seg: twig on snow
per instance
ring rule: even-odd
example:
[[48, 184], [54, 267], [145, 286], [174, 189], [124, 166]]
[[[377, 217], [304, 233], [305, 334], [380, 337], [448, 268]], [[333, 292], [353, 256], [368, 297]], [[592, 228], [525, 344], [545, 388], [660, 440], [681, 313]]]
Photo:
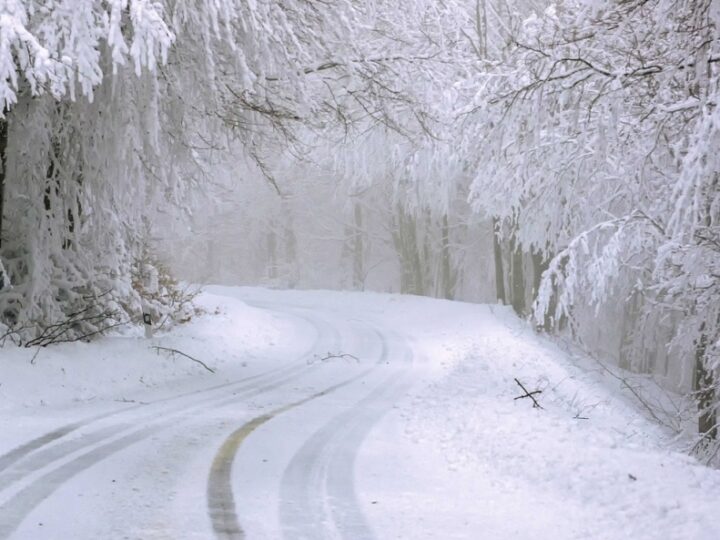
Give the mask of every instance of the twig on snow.
[[169, 348], [158, 346], [153, 346], [149, 348], [155, 349], [158, 353], [161, 351], [169, 353], [172, 356], [179, 355], [187, 358], [199, 364], [211, 373], [215, 373], [215, 370], [211, 368], [206, 364], [202, 361], [174, 348]]
[[137, 404], [146, 405], [149, 403], [147, 402], [134, 400], [132, 399], [127, 399], [123, 397], [123, 398], [113, 400], [116, 402], [123, 403], [130, 403]]
[[627, 379], [615, 373], [599, 360], [595, 359], [596, 362], [601, 366], [604, 371], [620, 382], [621, 382], [624, 387], [629, 390], [640, 403], [649, 413], [656, 422], [673, 430], [674, 428], [660, 418], [655, 412], [653, 408], [633, 386], [628, 383]]
[[525, 393], [524, 395], [518, 396], [513, 399], [516, 400], [526, 398], [530, 398], [533, 402], [533, 408], [544, 409], [537, 401], [534, 396], [542, 393], [542, 390], [536, 390], [531, 392], [527, 390], [523, 384], [516, 378], [514, 378], [515, 381], [521, 388]]
[[[334, 354], [328, 351], [327, 355], [319, 359], [316, 354], [315, 359], [321, 362], [324, 362], [331, 359], [350, 359], [354, 360], [359, 363], [359, 358], [351, 354], [347, 353], [340, 353]], [[314, 363], [314, 360], [308, 360], [308, 364]]]

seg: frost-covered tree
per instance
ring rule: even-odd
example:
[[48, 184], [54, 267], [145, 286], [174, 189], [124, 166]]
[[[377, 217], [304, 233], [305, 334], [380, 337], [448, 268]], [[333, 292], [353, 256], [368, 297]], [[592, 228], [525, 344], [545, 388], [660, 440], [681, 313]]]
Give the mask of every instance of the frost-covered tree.
[[[71, 333], [89, 334], [120, 321], [131, 308], [117, 303], [134, 301], [129, 280], [136, 239], [141, 228], [140, 212], [148, 194], [144, 161], [163, 152], [158, 139], [160, 111], [157, 87], [158, 65], [165, 62], [174, 39], [160, 4], [148, 2], [23, 2], [5, 1], [0, 10], [0, 102], [3, 111], [1, 144], [2, 170], [0, 217], [3, 260], [6, 274], [0, 300], [2, 321], [16, 328], [39, 321], [61, 340]], [[69, 326], [51, 327], [67, 319]]]
[[568, 324], [574, 336], [599, 353], [618, 357], [624, 366], [668, 376], [677, 386], [695, 389], [700, 407], [699, 430], [714, 439], [717, 435], [720, 281], [718, 240], [720, 217], [717, 152], [718, 44], [718, 4], [711, 1], [581, 1], [558, 1], [524, 20], [512, 37], [504, 56], [476, 79], [484, 88], [476, 105], [490, 117], [489, 129], [477, 131], [484, 166], [479, 166], [474, 185], [477, 206], [509, 223], [520, 245], [528, 252], [538, 251], [551, 260], [540, 290], [534, 313], [543, 323]]
[[[338, 62], [329, 62], [313, 70], [304, 70], [304, 77], [319, 78], [333, 90], [323, 107], [313, 109], [313, 121], [300, 123], [301, 128], [282, 132], [292, 139], [294, 153], [313, 165], [281, 164], [276, 146], [260, 156], [261, 169], [275, 181], [279, 201], [264, 200], [273, 195], [260, 190], [251, 194], [264, 202], [247, 209], [241, 200], [236, 203], [242, 215], [232, 219], [261, 236], [264, 222], [269, 240], [248, 242], [267, 254], [268, 271], [259, 275], [277, 284], [367, 287], [452, 297], [472, 289], [472, 298], [486, 298], [475, 274], [483, 275], [483, 269], [477, 267], [480, 241], [470, 241], [477, 233], [467, 224], [477, 221], [466, 202], [470, 173], [465, 161], [453, 148], [455, 132], [455, 106], [459, 93], [453, 81], [465, 78], [468, 63], [457, 58], [471, 47], [464, 32], [475, 12], [475, 4], [421, 0], [412, 2], [412, 9], [401, 9], [393, 2], [367, 3], [369, 24], [353, 29], [357, 36], [356, 54], [349, 61], [354, 71], [338, 79]], [[298, 250], [283, 249], [288, 237], [285, 221], [292, 218]], [[336, 272], [332, 281], [324, 265], [329, 260], [348, 273]], [[239, 276], [258, 275], [257, 271], [241, 265]], [[296, 253], [296, 261], [288, 261], [287, 253]], [[281, 214], [278, 218], [267, 219], [268, 212]], [[254, 261], [261, 260], [256, 249]], [[247, 194], [245, 186], [237, 191]]]
[[392, 32], [411, 15], [395, 3], [381, 0], [361, 4], [345, 0], [324, 4], [293, 0], [190, 2], [134, 0], [60, 0], [53, 2], [8, 0], [0, 5], [0, 153], [3, 165], [0, 186], [2, 286], [0, 313], [5, 324], [13, 327], [61, 325], [63, 336], [89, 334], [138, 315], [142, 306], [138, 290], [155, 299], [161, 291], [143, 291], [143, 270], [137, 266], [157, 213], [182, 209], [189, 188], [205, 183], [204, 169], [222, 152], [243, 150], [237, 159], [253, 159], [273, 183], [271, 152], [279, 142], [297, 141], [298, 129], [319, 132], [360, 124], [367, 126], [379, 123], [398, 132], [426, 129], [429, 121], [406, 94], [415, 73], [421, 75], [434, 52], [407, 45]]

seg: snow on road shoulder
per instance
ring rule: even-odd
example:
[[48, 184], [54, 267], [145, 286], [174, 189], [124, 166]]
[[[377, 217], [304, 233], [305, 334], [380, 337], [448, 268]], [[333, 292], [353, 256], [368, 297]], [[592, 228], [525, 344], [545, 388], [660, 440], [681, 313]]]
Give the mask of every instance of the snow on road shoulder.
[[[7, 344], [0, 349], [0, 429], [3, 433], [0, 443], [0, 454], [22, 441], [66, 421], [120, 407], [127, 403], [141, 403], [147, 394], [156, 399], [205, 386], [216, 385], [241, 376], [253, 374], [273, 363], [296, 358], [298, 352], [311, 346], [314, 335], [313, 329], [307, 322], [292, 316], [253, 307], [225, 292], [222, 288], [213, 288], [213, 292], [202, 292], [195, 303], [205, 312], [188, 323], [157, 334], [152, 340], [145, 339], [141, 328], [128, 328], [124, 334], [106, 337], [90, 343], [79, 342], [56, 345], [40, 349], [28, 349]], [[212, 374], [188, 358], [152, 349], [155, 346], [176, 349], [202, 361], [216, 371]]]
[[[418, 356], [425, 356], [429, 365], [440, 366], [426, 385], [415, 389], [373, 432], [357, 464], [358, 486], [370, 519], [387, 538], [441, 538], [634, 539], [720, 539], [717, 511], [720, 498], [720, 471], [708, 469], [682, 453], [671, 451], [671, 434], [646, 418], [642, 412], [590, 363], [578, 365], [549, 341], [537, 336], [503, 308], [444, 302], [423, 305], [417, 301], [414, 309], [388, 310], [383, 316], [390, 320], [405, 321], [405, 331], [413, 337]], [[533, 408], [530, 399], [513, 399], [524, 393], [513, 379], [517, 378], [529, 390], [543, 390], [536, 396], [543, 409]], [[403, 443], [386, 444], [401, 432]]]

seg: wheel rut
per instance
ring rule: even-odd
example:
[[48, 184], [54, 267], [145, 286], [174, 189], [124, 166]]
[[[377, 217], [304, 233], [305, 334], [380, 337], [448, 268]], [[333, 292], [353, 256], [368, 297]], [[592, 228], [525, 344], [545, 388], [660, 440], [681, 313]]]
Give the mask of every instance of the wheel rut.
[[[313, 352], [338, 343], [339, 335], [336, 330], [304, 316], [298, 316], [312, 323], [318, 332], [313, 346], [296, 361], [243, 379], [154, 401], [149, 404], [140, 404], [95, 416], [83, 421], [68, 424], [21, 445], [0, 457], [0, 500], [5, 499], [0, 505], [0, 538], [8, 538], [31, 511], [73, 477], [109, 457], [174, 425], [187, 414], [211, 407], [221, 407], [276, 390], [313, 370], [307, 360]], [[130, 415], [129, 421], [100, 427], [101, 420]], [[160, 411], [152, 406], [171, 404]], [[142, 409], [144, 414], [138, 415], [131, 414]], [[186, 400], [200, 395], [202, 399]], [[230, 395], [226, 394], [229, 389], [234, 392]], [[146, 426], [138, 430], [137, 425]], [[14, 487], [15, 492], [7, 496]], [[23, 480], [27, 483], [20, 487]]]
[[[292, 458], [283, 475], [280, 496], [280, 519], [284, 537], [293, 540], [304, 538], [315, 540], [333, 537], [333, 528], [346, 538], [356, 540], [373, 538], [356, 498], [354, 486], [354, 470], [355, 456], [362, 441], [375, 423], [389, 409], [393, 399], [407, 387], [402, 372], [395, 371], [348, 410], [331, 418], [321, 429], [309, 435], [307, 440]], [[223, 540], [243, 540], [247, 534], [242, 525], [242, 508], [237, 507], [233, 485], [233, 465], [241, 446], [253, 432], [280, 415], [367, 377], [388, 361], [390, 354], [388, 339], [384, 334], [374, 329], [380, 343], [380, 352], [376, 365], [307, 397], [258, 416], [243, 424], [225, 440], [215, 455], [208, 478], [207, 491], [208, 514], [216, 538]], [[405, 360], [412, 361], [412, 352], [405, 346]], [[325, 498], [335, 501], [326, 508]]]

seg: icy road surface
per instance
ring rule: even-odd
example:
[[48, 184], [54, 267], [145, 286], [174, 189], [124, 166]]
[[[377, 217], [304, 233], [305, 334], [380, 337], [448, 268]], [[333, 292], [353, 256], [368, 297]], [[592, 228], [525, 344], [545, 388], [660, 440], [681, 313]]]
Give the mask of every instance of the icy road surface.
[[[720, 475], [672, 448], [671, 433], [654, 424], [590, 360], [569, 357], [501, 308], [386, 295], [318, 292], [289, 292], [213, 287], [200, 297], [208, 314], [151, 342], [133, 334], [86, 344], [71, 344], [40, 351], [0, 348], [0, 538], [35, 539], [434, 539], [720, 539]], [[538, 393], [543, 409], [534, 409], [528, 399], [513, 400], [520, 393], [515, 377]], [[189, 358], [150, 347], [173, 348], [208, 364], [214, 374]]]

